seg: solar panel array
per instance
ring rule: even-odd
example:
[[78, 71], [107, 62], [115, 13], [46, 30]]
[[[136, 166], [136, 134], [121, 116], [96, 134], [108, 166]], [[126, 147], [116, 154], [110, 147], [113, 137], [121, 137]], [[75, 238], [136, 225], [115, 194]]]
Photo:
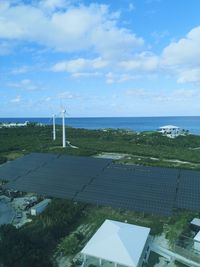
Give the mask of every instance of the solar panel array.
[[[98, 159], [87, 157], [61, 156], [56, 156], [50, 160], [47, 155], [47, 161], [43, 162], [43, 157], [46, 154], [38, 154], [38, 167], [20, 175], [16, 179], [12, 179], [8, 171], [7, 178], [12, 182], [6, 184], [5, 188], [9, 188], [22, 191], [29, 192], [34, 192], [38, 194], [46, 195], [54, 197], [65, 198], [72, 198], [95, 176], [108, 164], [111, 162], [110, 160]], [[28, 165], [32, 166], [31, 159], [35, 162], [35, 157], [37, 157], [37, 154], [30, 154], [29, 158], [30, 162], [25, 159], [26, 163], [26, 168], [28, 168]], [[1, 174], [1, 167], [0, 170], [0, 177], [4, 177]]]
[[0, 178], [9, 181], [4, 187], [7, 188], [27, 192], [34, 192], [41, 195], [69, 199], [96, 204], [128, 209], [147, 213], [164, 215], [168, 216], [172, 214], [174, 209], [181, 208], [181, 209], [200, 210], [200, 172], [180, 170], [176, 169], [153, 167], [148, 167], [133, 165], [128, 165], [114, 164], [111, 160], [88, 157], [80, 157], [37, 153], [33, 153], [13, 161], [5, 164], [0, 167]]
[[50, 162], [58, 157], [58, 155], [54, 154], [35, 153], [31, 153], [31, 154], [26, 155], [13, 161], [10, 161], [2, 165], [0, 165], [0, 180], [4, 180], [11, 181], [16, 179], [31, 172]]
[[145, 212], [155, 214], [171, 215], [173, 210], [174, 198], [176, 190], [176, 181], [177, 170], [132, 166], [127, 166], [112, 164], [109, 168], [107, 168], [81, 192], [76, 197], [77, 200], [106, 205], [122, 208], [131, 209], [137, 211]]
[[200, 172], [196, 171], [183, 170], [185, 171], [181, 171], [178, 190], [177, 194], [176, 205], [177, 208], [193, 210], [200, 210]]

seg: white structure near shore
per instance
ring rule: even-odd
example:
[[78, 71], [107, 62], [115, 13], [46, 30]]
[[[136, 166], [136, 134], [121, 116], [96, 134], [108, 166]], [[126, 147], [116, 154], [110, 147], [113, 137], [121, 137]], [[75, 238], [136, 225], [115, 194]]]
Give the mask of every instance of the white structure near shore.
[[119, 222], [110, 220], [106, 220], [89, 241], [86, 245], [81, 252], [84, 258], [84, 261], [82, 266], [87, 267], [91, 262], [90, 258], [94, 258], [96, 260], [95, 265], [104, 266], [108, 262], [114, 266], [141, 267], [143, 262], [147, 260], [148, 256], [148, 239], [150, 231], [150, 228], [143, 227], [126, 223]]
[[4, 123], [0, 124], [0, 128], [7, 128], [20, 127], [24, 127], [28, 126], [28, 123], [30, 122], [26, 121], [23, 123]]
[[165, 125], [167, 126], [163, 126], [159, 128], [158, 132], [168, 137], [173, 138], [178, 137], [176, 136], [184, 135], [188, 134], [188, 131], [180, 128], [180, 127], [172, 125]]

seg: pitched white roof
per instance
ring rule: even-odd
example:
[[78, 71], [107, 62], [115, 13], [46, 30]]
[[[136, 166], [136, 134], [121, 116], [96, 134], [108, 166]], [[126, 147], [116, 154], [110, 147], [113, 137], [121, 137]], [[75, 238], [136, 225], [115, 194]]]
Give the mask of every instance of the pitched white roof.
[[194, 226], [199, 226], [200, 228], [200, 219], [198, 218], [194, 218], [191, 222], [191, 224], [196, 225]]
[[151, 228], [148, 228], [110, 220], [106, 220], [82, 250], [81, 253], [98, 258], [117, 263], [123, 265], [132, 267], [136, 267], [138, 264], [146, 242]]
[[200, 242], [200, 230], [194, 238], [194, 240]]
[[179, 127], [172, 125], [168, 125], [160, 127], [160, 129], [179, 129]]

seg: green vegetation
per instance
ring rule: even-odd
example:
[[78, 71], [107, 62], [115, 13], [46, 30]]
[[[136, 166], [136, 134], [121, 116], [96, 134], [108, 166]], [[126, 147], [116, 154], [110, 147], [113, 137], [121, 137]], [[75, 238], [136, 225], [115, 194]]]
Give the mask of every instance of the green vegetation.
[[[25, 225], [21, 229], [16, 229], [9, 225], [0, 227], [0, 266], [5, 267], [40, 267], [38, 266], [47, 267], [58, 266], [54, 257], [61, 256], [74, 256], [85, 244], [103, 222], [106, 219], [112, 219], [140, 225], [150, 227], [152, 235], [160, 235], [163, 231], [163, 224], [171, 244], [176, 241], [192, 217], [200, 216], [200, 213], [182, 212], [171, 218], [163, 218], [120, 209], [115, 209], [108, 207], [98, 207], [90, 205], [79, 204], [63, 200], [53, 200], [43, 214], [33, 218], [33, 221]], [[143, 133], [139, 134], [121, 130], [91, 130], [67, 128], [67, 138], [71, 144], [77, 146], [78, 149], [68, 147], [64, 150], [61, 146], [62, 138], [62, 130], [60, 126], [57, 126], [57, 140], [52, 142], [52, 126], [39, 127], [32, 124], [24, 128], [0, 128], [0, 163], [11, 160], [31, 152], [42, 152], [89, 156], [103, 152], [112, 152], [129, 154], [124, 158], [118, 162], [131, 163], [156, 166], [175, 167], [193, 169], [200, 169], [200, 136], [181, 136], [175, 139], [170, 139], [159, 134], [155, 133]], [[151, 253], [150, 258], [150, 267], [158, 260], [158, 256]]]
[[155, 166], [176, 167], [192, 169], [200, 169], [200, 136], [191, 135], [185, 136], [180, 136], [174, 139], [168, 138], [157, 133], [145, 133], [138, 134], [134, 132], [119, 130], [109, 130], [105, 131], [99, 130], [92, 130], [67, 128], [67, 139], [70, 140], [71, 144], [77, 146], [78, 149], [67, 147], [64, 151], [61, 146], [62, 138], [62, 130], [60, 126], [57, 126], [57, 140], [52, 142], [52, 127], [48, 126], [40, 127], [32, 125], [28, 127], [22, 128], [0, 128], [0, 157], [5, 157], [10, 160], [30, 152], [43, 152], [60, 153], [76, 155], [86, 155], [88, 156], [103, 152], [116, 152], [129, 154], [130, 156], [122, 160], [123, 163], [134, 163]]
[[163, 224], [167, 219], [124, 210], [118, 209], [114, 209], [107, 207], [96, 207], [96, 206], [80, 204], [65, 200], [54, 199], [45, 211], [40, 215], [36, 217], [32, 217], [33, 221], [25, 225], [21, 228], [17, 229], [10, 225], [5, 225], [0, 227], [0, 266], [9, 267], [25, 267], [30, 266], [37, 267], [41, 266], [46, 267], [57, 266], [55, 260], [55, 256], [69, 256], [74, 255], [82, 249], [85, 244], [103, 222], [106, 219], [112, 219], [145, 226], [152, 228], [152, 234], [160, 234], [163, 229]]
[[166, 236], [172, 246], [177, 240], [184, 231], [186, 227], [188, 227], [189, 222], [195, 217], [200, 217], [200, 212], [194, 212], [184, 211], [186, 212], [181, 212], [175, 213], [177, 214], [172, 217], [171, 217], [168, 223], [168, 229], [166, 229], [167, 231]]
[[53, 200], [44, 213], [36, 217], [34, 217], [32, 222], [19, 229], [17, 229], [10, 225], [4, 225], [0, 227], [0, 266], [11, 267], [42, 267], [49, 267], [53, 266], [53, 262], [50, 256], [58, 241], [63, 237], [69, 234], [76, 226], [83, 215], [84, 206], [83, 205], [64, 200]]

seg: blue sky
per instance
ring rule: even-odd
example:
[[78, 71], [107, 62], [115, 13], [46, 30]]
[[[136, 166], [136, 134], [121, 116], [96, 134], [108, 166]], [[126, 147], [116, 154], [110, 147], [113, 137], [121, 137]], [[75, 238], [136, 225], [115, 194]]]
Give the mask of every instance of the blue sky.
[[103, 1], [51, 0], [0, 0], [0, 117], [37, 117], [50, 116], [54, 113], [59, 113], [62, 107], [66, 107], [70, 117], [118, 116], [159, 116], [200, 115], [200, 15], [200, 0], [183, 1], [179, 0], [107, 0]]

